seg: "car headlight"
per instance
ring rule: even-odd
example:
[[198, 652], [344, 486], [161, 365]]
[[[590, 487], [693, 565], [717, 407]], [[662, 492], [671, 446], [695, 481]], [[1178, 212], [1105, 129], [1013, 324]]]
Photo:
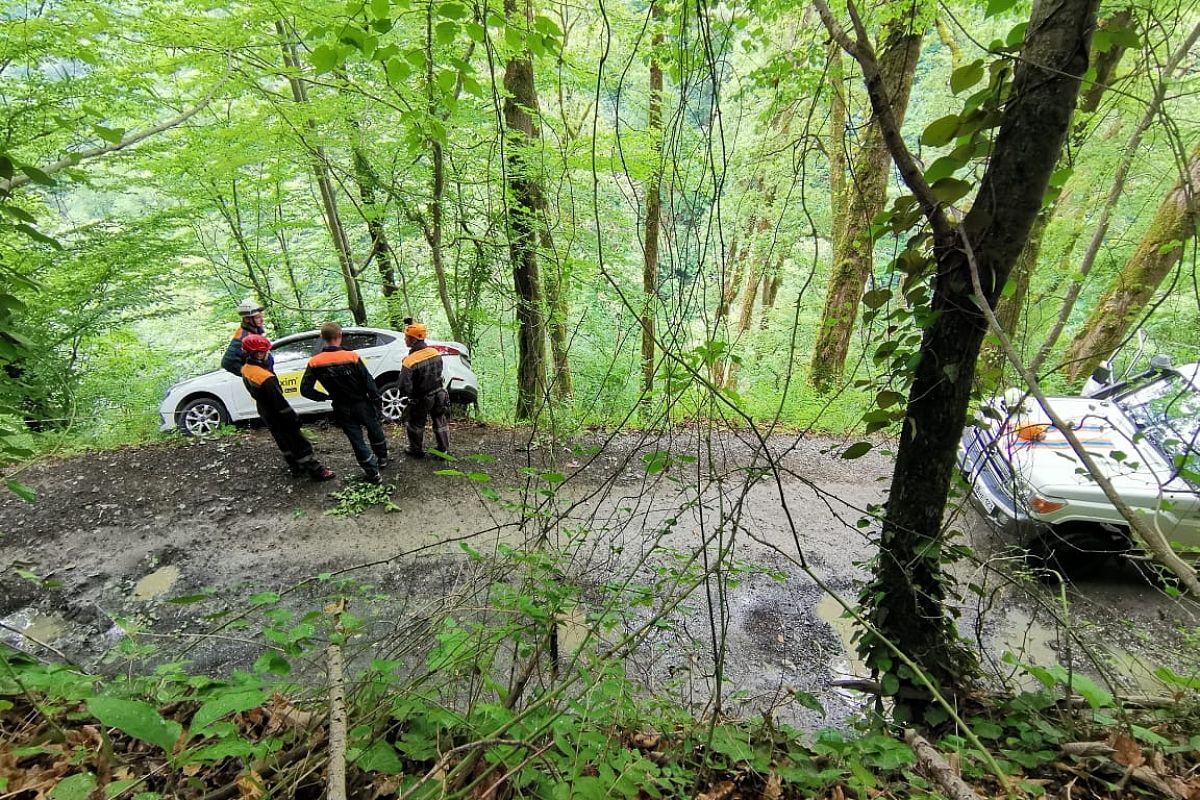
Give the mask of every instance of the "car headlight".
[[1059, 510], [1063, 508], [1067, 505], [1066, 501], [1049, 498], [1044, 497], [1035, 493], [1030, 495], [1029, 500], [1029, 505], [1032, 510], [1041, 514], [1048, 514]]

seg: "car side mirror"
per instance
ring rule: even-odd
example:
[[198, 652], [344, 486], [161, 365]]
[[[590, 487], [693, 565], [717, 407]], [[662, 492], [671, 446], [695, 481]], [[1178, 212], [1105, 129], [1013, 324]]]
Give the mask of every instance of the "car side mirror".
[[1159, 354], [1152, 357], [1150, 361], [1151, 367], [1158, 370], [1169, 370], [1173, 368], [1173, 364], [1171, 356], [1166, 354]]
[[1112, 372], [1110, 368], [1106, 365], [1101, 365], [1095, 369], [1091, 376], [1092, 380], [1100, 384], [1106, 384], [1111, 380]]

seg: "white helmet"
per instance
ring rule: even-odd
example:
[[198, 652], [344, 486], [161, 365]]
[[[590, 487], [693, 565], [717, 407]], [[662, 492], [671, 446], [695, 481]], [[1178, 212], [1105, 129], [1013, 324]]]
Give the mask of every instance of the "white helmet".
[[237, 309], [240, 316], [248, 316], [264, 311], [263, 307], [257, 303], [251, 298], [247, 297], [238, 304]]

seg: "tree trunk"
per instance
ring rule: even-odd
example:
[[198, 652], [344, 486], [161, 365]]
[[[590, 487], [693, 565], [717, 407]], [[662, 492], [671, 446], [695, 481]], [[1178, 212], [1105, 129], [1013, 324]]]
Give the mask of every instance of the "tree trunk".
[[555, 254], [552, 269], [544, 270], [546, 303], [548, 314], [548, 328], [554, 374], [550, 379], [550, 388], [555, 399], [566, 403], [573, 395], [573, 383], [569, 357], [569, 307], [567, 285], [562, 263], [555, 252], [552, 239], [548, 227], [544, 224], [541, 230], [542, 253]]
[[[460, 340], [462, 332], [449, 288], [445, 265], [443, 244], [444, 233], [445, 156], [442, 142], [432, 135], [428, 140], [432, 157], [431, 196], [428, 209], [430, 224], [423, 227], [429, 247], [440, 299], [452, 333], [456, 340]], [[434, 68], [436, 63], [433, 30], [434, 2], [430, 0], [426, 10], [426, 39], [425, 43], [426, 71], [427, 112], [431, 118], [445, 120], [445, 116], [438, 107], [438, 98], [435, 88]]]
[[[644, 235], [642, 335], [641, 361], [642, 371], [642, 396], [648, 398], [653, 390], [655, 366], [655, 327], [657, 300], [657, 276], [661, 206], [662, 145], [663, 129], [661, 108], [663, 84], [663, 73], [657, 55], [664, 42], [663, 32], [656, 30], [652, 38], [649, 71], [649, 99], [648, 126], [653, 142], [653, 171], [646, 189], [646, 207]], [[651, 24], [657, 24], [661, 16], [661, 6], [657, 0], [652, 0], [650, 10]]]
[[[877, 118], [867, 129], [852, 172], [853, 185], [849, 187], [849, 200], [844, 226], [835, 246], [829, 286], [810, 371], [810, 380], [819, 389], [828, 390], [840, 379], [848, 353], [850, 340], [857, 321], [859, 304], [873, 265], [873, 241], [870, 231], [871, 222], [882, 210], [886, 200], [890, 160], [889, 154], [880, 132]], [[903, 124], [924, 32], [913, 30], [914, 20], [910, 13], [886, 25], [879, 59], [881, 76], [897, 125]]]
[[826, 147], [830, 169], [831, 242], [835, 253], [842, 239], [848, 214], [848, 200], [846, 182], [847, 161], [845, 135], [848, 118], [842, 52], [837, 43], [831, 43], [829, 57], [830, 116]]
[[[977, 358], [987, 324], [975, 301], [965, 241], [969, 244], [988, 303], [994, 303], [1029, 236], [1064, 142], [1087, 61], [1088, 46], [1099, 0], [1035, 0], [1028, 34], [1015, 70], [1010, 102], [1005, 109], [989, 163], [974, 204], [950, 239], [934, 246], [937, 266], [932, 303], [934, 320], [925, 331], [905, 413], [882, 530], [876, 575], [863, 593], [870, 619], [883, 636], [909, 655], [936, 680], [955, 685], [972, 658], [958, 645], [946, 607], [948, 578], [942, 568], [944, 540], [942, 526], [960, 435], [965, 423]], [[862, 642], [870, 657], [891, 656], [890, 650], [871, 634]]]
[[[545, 348], [546, 328], [537, 250], [539, 217], [545, 203], [541, 186], [529, 153], [539, 134], [533, 118], [538, 108], [532, 62], [528, 50], [513, 55], [506, 66], [503, 83], [506, 94], [503, 105], [505, 123], [510, 135], [507, 150], [508, 181], [512, 197], [507, 210], [508, 235], [516, 301], [518, 332], [517, 398], [515, 414], [517, 420], [534, 419], [544, 394], [546, 378]], [[517, 0], [505, 0], [504, 6], [508, 24], [526, 28], [532, 20], [531, 0], [526, 0], [520, 10]]]
[[781, 254], [777, 257], [775, 265], [770, 274], [764, 281], [762, 285], [762, 312], [760, 320], [760, 329], [767, 330], [770, 312], [775, 305], [782, 283], [782, 273], [785, 257]]
[[1111, 286], [1103, 296], [1070, 346], [1064, 360], [1069, 380], [1076, 381], [1088, 375], [1119, 346], [1126, 336], [1130, 327], [1142, 314], [1164, 279], [1180, 260], [1188, 241], [1195, 237], [1200, 212], [1200, 145], [1192, 153], [1185, 168], [1185, 173], [1167, 194], [1137, 248], [1127, 261]]
[[[312, 148], [312, 166], [322, 203], [323, 215], [337, 254], [345, 288], [348, 308], [356, 325], [365, 325], [367, 321], [366, 310], [354, 265], [350, 244], [338, 210], [336, 194], [328, 172], [326, 151], [319, 145]], [[288, 38], [283, 22], [276, 21], [275, 26], [279, 39], [285, 65], [289, 70], [287, 78], [294, 102], [305, 107], [309, 103], [305, 82], [301, 77], [301, 67], [299, 58], [294, 46]], [[311, 132], [316, 130], [316, 121], [310, 115], [304, 124]]]
[[[1045, 233], [1066, 199], [1065, 193], [1039, 214], [1027, 243], [1011, 274], [1016, 289], [1011, 295], [1001, 297], [994, 312], [1005, 333], [1011, 337], [1016, 331], [1024, 310], [1029, 287], [1038, 263]], [[1094, 114], [1126, 50], [1123, 45], [1115, 44], [1102, 52], [1092, 52], [1090, 59], [1090, 68], [1095, 74], [1094, 82], [1084, 88], [1081, 93], [1071, 136], [1072, 152], [1083, 146]], [[1002, 351], [998, 346], [988, 345], [984, 349], [981, 361], [987, 375], [999, 375], [1005, 359]], [[1132, 17], [1131, 9], [1125, 9], [1100, 22], [1099, 29], [1128, 27]], [[1065, 152], [1060, 156], [1058, 168], [1069, 168], [1076, 154]], [[988, 385], [995, 386], [994, 381], [988, 380]]]
[[[378, 177], [360, 144], [352, 146], [352, 158], [367, 227], [371, 242], [371, 255], [380, 276], [389, 325], [398, 330], [402, 329], [406, 310], [398, 305], [396, 277], [399, 267], [382, 222], [384, 208], [377, 203]], [[357, 133], [358, 125], [352, 120], [351, 124]]]

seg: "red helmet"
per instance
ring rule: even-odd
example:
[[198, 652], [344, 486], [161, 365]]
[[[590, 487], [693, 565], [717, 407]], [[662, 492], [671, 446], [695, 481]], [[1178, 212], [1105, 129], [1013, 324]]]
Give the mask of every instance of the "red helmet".
[[242, 351], [249, 354], [256, 353], [266, 353], [270, 351], [271, 347], [271, 342], [264, 336], [256, 334], [247, 334], [241, 341]]

